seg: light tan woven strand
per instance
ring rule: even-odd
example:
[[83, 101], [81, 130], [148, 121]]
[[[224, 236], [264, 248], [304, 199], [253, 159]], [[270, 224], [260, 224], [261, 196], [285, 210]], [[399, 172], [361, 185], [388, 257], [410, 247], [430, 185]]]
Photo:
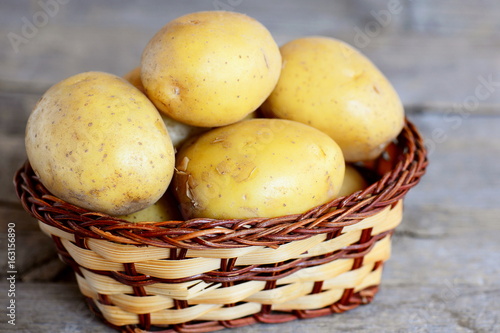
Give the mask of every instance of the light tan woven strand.
[[[110, 242], [106, 240], [92, 239], [87, 239], [87, 246], [102, 257], [114, 262], [127, 263], [158, 259], [162, 259], [169, 258], [170, 253], [170, 249], [151, 246], [144, 246], [138, 247], [134, 245], [127, 245]], [[239, 257], [260, 248], [265, 248], [262, 246], [247, 246], [249, 247], [237, 248], [227, 248], [203, 250], [188, 250], [186, 256], [190, 258], [200, 257], [211, 258], [234, 258]]]
[[[258, 312], [261, 304], [271, 304], [274, 310], [313, 309], [321, 308], [338, 300], [342, 296], [344, 288], [352, 288], [356, 291], [380, 283], [382, 267], [372, 272], [374, 263], [388, 258], [390, 251], [390, 237], [386, 237], [376, 243], [371, 252], [367, 255], [365, 264], [357, 270], [348, 270], [352, 263], [352, 259], [343, 259], [315, 267], [308, 268], [309, 272], [308, 277], [316, 277], [324, 280], [322, 293], [309, 295], [314, 285], [314, 279], [305, 282], [293, 277], [282, 279], [281, 284], [285, 279], [299, 281], [285, 284], [280, 287], [269, 290], [263, 290], [265, 283], [257, 281], [251, 281], [230, 287], [220, 288], [220, 284], [209, 287], [207, 291], [198, 294], [194, 293], [191, 297], [182, 297], [193, 306], [182, 310], [173, 309], [173, 298], [162, 296], [155, 296], [139, 297], [127, 295], [113, 295], [109, 297], [114, 306], [97, 304], [108, 320], [115, 324], [132, 324], [138, 322], [137, 314], [146, 313], [151, 313], [157, 324], [164, 324], [181, 323], [188, 316], [193, 319], [220, 320], [228, 320]], [[94, 299], [98, 303], [95, 288], [90, 286], [85, 279], [78, 276], [78, 282], [83, 294]], [[112, 279], [89, 272], [83, 269], [84, 276], [89, 280], [101, 280]], [[236, 302], [245, 301], [248, 305], [235, 307], [232, 311], [221, 308], [224, 304]], [[336, 272], [332, 273], [324, 270], [325, 267], [333, 268], [343, 262], [340, 266], [346, 266], [347, 271], [340, 273]], [[200, 304], [209, 304], [209, 307], [196, 307]], [[334, 276], [328, 280], [324, 278], [329, 276]], [[109, 293], [109, 285], [99, 287], [107, 287]], [[183, 295], [188, 296], [188, 292]]]
[[71, 242], [65, 239], [61, 239], [61, 242], [66, 249], [74, 260], [81, 266], [87, 268], [95, 270], [112, 271], [124, 271], [124, 267], [123, 264], [113, 262], [106, 260], [94, 252], [89, 250], [83, 249], [79, 247]]
[[[332, 253], [357, 242], [363, 228], [372, 228], [372, 236], [391, 229], [400, 223], [402, 215], [402, 201], [392, 208], [388, 207], [378, 213], [344, 229], [342, 234], [328, 241], [324, 234], [282, 245], [275, 249], [258, 246], [250, 246], [240, 249], [226, 249], [188, 250], [189, 255], [204, 255], [181, 260], [169, 260], [170, 250], [151, 246], [141, 247], [115, 243], [105, 240], [87, 239], [86, 243], [90, 249], [82, 249], [75, 244], [73, 235], [42, 223], [40, 227], [45, 233], [60, 237], [62, 244], [80, 266], [83, 277], [76, 275], [82, 294], [93, 299], [107, 320], [116, 325], [138, 324], [138, 315], [150, 313], [153, 325], [177, 324], [193, 320], [230, 320], [257, 313], [263, 304], [272, 305], [272, 309], [285, 311], [318, 309], [338, 301], [346, 289], [359, 290], [380, 283], [382, 266], [373, 272], [374, 263], [389, 259], [390, 253], [390, 236], [385, 237], [378, 241], [364, 258], [363, 264], [359, 269], [351, 270], [353, 259], [338, 259], [321, 265], [305, 268], [277, 281], [277, 288], [265, 290], [266, 283], [262, 281], [248, 281], [224, 288], [218, 283], [206, 283], [200, 280], [181, 283], [156, 283], [144, 287], [148, 296], [133, 296], [133, 288], [123, 284], [110, 277], [93, 273], [89, 270], [124, 271], [123, 263], [134, 262], [137, 271], [146, 275], [169, 279], [187, 277], [219, 269], [223, 258], [237, 258], [237, 266], [256, 264], [260, 265]], [[189, 307], [182, 309], [174, 309], [175, 299], [188, 301]], [[310, 294], [316, 281], [323, 281], [321, 293]], [[100, 304], [98, 294], [108, 295], [108, 299], [113, 305]], [[239, 303], [236, 307], [224, 308], [225, 304]]]
[[40, 227], [41, 231], [48, 235], [49, 237], [56, 236], [62, 239], [65, 239], [70, 241], [74, 243], [75, 242], [75, 238], [73, 234], [63, 231], [57, 228], [51, 226], [42, 222], [43, 221], [38, 221], [39, 229]]
[[[108, 297], [111, 303], [123, 310], [135, 314], [142, 314], [154, 312], [173, 307], [174, 306], [174, 302], [172, 298], [158, 295], [138, 297], [126, 294], [116, 294], [114, 295], [109, 295]], [[98, 295], [88, 283], [81, 276], [77, 275], [77, 281], [82, 294], [95, 300], [96, 302], [98, 299]]]
[[233, 286], [222, 288], [218, 288], [202, 294], [194, 295], [192, 298], [188, 299], [190, 304], [211, 304], [209, 303], [218, 304], [227, 304], [236, 303], [242, 301], [246, 299], [252, 295], [264, 289], [266, 285], [266, 281], [248, 281]]
[[[217, 283], [207, 283], [200, 280], [191, 281], [182, 283], [157, 283], [143, 287], [148, 295], [161, 295], [181, 300], [188, 300], [203, 294], [221, 285]], [[127, 294], [133, 294], [133, 287], [121, 283], [110, 277], [93, 273], [81, 267], [81, 271], [88, 286], [93, 292], [106, 295]]]
[[319, 244], [326, 239], [326, 234], [321, 234], [319, 235], [313, 236], [306, 239], [292, 242], [282, 245], [275, 249], [269, 248], [258, 248], [242, 257], [238, 257], [236, 261], [236, 265], [249, 265], [258, 264], [260, 265], [277, 263], [286, 261], [291, 259], [295, 259], [313, 247]]
[[183, 278], [215, 270], [221, 267], [220, 263], [220, 259], [210, 258], [188, 258], [190, 259], [178, 260], [150, 260], [142, 262], [137, 262], [135, 265], [137, 272], [150, 276], [167, 279]]
[[[271, 309], [278, 310], [305, 310], [318, 309], [327, 306], [336, 302], [341, 298], [345, 288], [333, 288], [317, 294], [313, 294], [302, 296], [290, 301], [273, 305]], [[373, 285], [378, 285], [380, 282], [381, 267], [375, 271], [371, 272], [364, 277], [360, 285], [361, 286], [365, 287]], [[358, 269], [359, 270], [351, 271], [362, 275], [364, 272]], [[351, 283], [350, 287], [353, 288], [359, 287]], [[358, 276], [354, 279], [358, 280]]]
[[199, 320], [229, 320], [241, 318], [257, 313], [261, 310], [262, 306], [258, 303], [244, 303], [239, 305], [231, 307], [221, 308], [212, 310], [198, 317]]

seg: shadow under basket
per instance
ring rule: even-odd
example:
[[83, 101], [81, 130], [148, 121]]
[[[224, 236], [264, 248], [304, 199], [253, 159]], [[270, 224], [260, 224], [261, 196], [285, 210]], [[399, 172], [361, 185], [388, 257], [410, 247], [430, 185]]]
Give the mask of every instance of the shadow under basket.
[[79, 287], [93, 312], [107, 324], [123, 332], [205, 332], [259, 323], [278, 323], [344, 312], [372, 301], [381, 281], [383, 264], [390, 256], [391, 236], [395, 227], [402, 221], [404, 195], [423, 177], [428, 162], [422, 138], [413, 124], [407, 120], [404, 129], [378, 160], [361, 166], [373, 179], [370, 186], [364, 190], [314, 208], [306, 213], [272, 218], [255, 218], [240, 220], [219, 220], [200, 218], [183, 221], [150, 222], [132, 223], [74, 206], [50, 194], [39, 181], [28, 162], [16, 173], [14, 181], [18, 195], [26, 211], [38, 220], [41, 230], [52, 237], [61, 259], [74, 269]]

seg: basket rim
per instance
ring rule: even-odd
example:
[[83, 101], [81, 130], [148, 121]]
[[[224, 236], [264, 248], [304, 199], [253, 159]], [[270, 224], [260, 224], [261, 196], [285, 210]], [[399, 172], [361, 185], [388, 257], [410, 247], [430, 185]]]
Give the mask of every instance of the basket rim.
[[[410, 189], [417, 185], [425, 173], [428, 162], [427, 151], [422, 137], [414, 124], [406, 117], [404, 127], [396, 139], [391, 145], [400, 151], [392, 158], [393, 167], [365, 189], [315, 207], [304, 213], [268, 218], [225, 219], [195, 218], [183, 221], [143, 222], [130, 222], [98, 212], [94, 212], [68, 203], [52, 195], [40, 182], [27, 160], [17, 171], [13, 180], [16, 193], [24, 208], [31, 216], [44, 223], [75, 235], [75, 239], [82, 240], [87, 237], [140, 246], [150, 245], [159, 247], [193, 249], [220, 248], [230, 248], [250, 246], [264, 246], [275, 247], [291, 241], [301, 240], [322, 233], [334, 234], [346, 226], [354, 224], [379, 212], [386, 207], [394, 205], [405, 196]], [[377, 159], [375, 165], [387, 158], [389, 146], [382, 156]]]

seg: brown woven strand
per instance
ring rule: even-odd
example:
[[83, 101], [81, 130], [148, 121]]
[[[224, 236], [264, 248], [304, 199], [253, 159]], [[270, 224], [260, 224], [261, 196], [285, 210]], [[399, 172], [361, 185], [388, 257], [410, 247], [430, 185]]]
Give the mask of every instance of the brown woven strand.
[[[109, 279], [131, 290], [126, 297], [148, 298], [152, 287], [202, 281], [208, 286], [237, 287], [246, 282], [265, 283], [262, 292], [271, 291], [294, 285], [285, 282], [303, 270], [319, 269], [342, 260], [352, 260], [351, 272], [358, 274], [359, 269], [379, 275], [384, 261], [388, 258], [386, 253], [378, 261], [364, 262], [375, 247], [384, 251], [394, 229], [381, 229], [374, 235], [373, 225], [358, 231], [357, 225], [386, 214], [388, 209], [398, 211], [397, 206], [409, 190], [416, 185], [424, 174], [428, 163], [423, 141], [414, 125], [407, 120], [405, 127], [395, 142], [388, 147], [383, 157], [361, 166], [374, 180], [368, 188], [314, 208], [305, 213], [273, 218], [218, 220], [201, 218], [181, 221], [131, 223], [96, 212], [91, 212], [65, 202], [50, 194], [39, 181], [28, 163], [18, 170], [14, 179], [15, 188], [25, 210], [38, 220], [42, 229], [52, 237], [62, 260], [70, 265], [77, 275], [80, 287], [92, 311], [108, 325], [123, 332], [208, 332], [225, 328], [239, 327], [256, 323], [277, 323], [343, 312], [370, 302], [378, 291], [378, 281], [346, 288], [336, 302], [314, 308], [280, 310], [280, 306], [275, 307], [265, 303], [260, 305], [260, 311], [242, 317], [222, 320], [206, 319], [168, 324], [153, 324], [159, 320], [154, 313], [138, 313], [136, 323], [112, 324], [118, 319], [108, 318], [101, 310], [102, 306], [117, 308], [113, 302], [114, 296], [94, 291], [99, 285], [92, 286], [92, 279]], [[358, 239], [340, 248], [322, 252], [318, 255], [292, 257], [281, 262], [238, 265], [239, 258], [221, 258], [217, 267], [186, 276], [168, 277], [163, 273], [158, 276], [143, 273], [145, 264], [121, 261], [109, 265], [98, 263], [105, 259], [92, 252], [90, 239], [129, 246], [144, 246], [166, 250], [164, 259], [183, 263], [190, 251], [214, 251], [218, 249], [240, 249], [265, 247], [278, 250], [287, 244], [298, 244], [320, 235], [325, 243], [350, 234], [344, 230], [361, 233]], [[309, 296], [337, 290], [325, 287], [326, 280], [315, 278]], [[191, 309], [190, 301], [174, 298], [172, 308], [181, 311]], [[241, 303], [226, 302], [222, 308], [237, 308]], [[81, 261], [96, 257], [96, 266]]]
[[[337, 228], [352, 224], [374, 213], [374, 209], [392, 204], [403, 198], [410, 188], [416, 185], [425, 171], [427, 160], [423, 141], [413, 124], [408, 121], [398, 140], [397, 147], [403, 151], [394, 167], [388, 170], [389, 165], [378, 165], [377, 173], [383, 173], [382, 178], [360, 193], [358, 192], [346, 197], [339, 198], [320, 206], [316, 207], [305, 213], [273, 218], [256, 218], [244, 220], [218, 220], [201, 218], [184, 221], [171, 221], [151, 223], [131, 223], [96, 212], [91, 212], [65, 202], [50, 194], [37, 179], [28, 162], [19, 170], [15, 177], [15, 184], [18, 195], [26, 210], [35, 218], [62, 230], [73, 233], [83, 238], [94, 238], [139, 245], [151, 245], [160, 247], [196, 249], [228, 247], [242, 247], [250, 245], [275, 246], [316, 234], [334, 232]], [[334, 207], [338, 208], [331, 212], [323, 214]]]
[[225, 328], [236, 328], [251, 325], [257, 323], [274, 324], [283, 323], [300, 319], [310, 319], [322, 316], [330, 315], [336, 313], [340, 313], [351, 310], [361, 305], [367, 304], [371, 302], [378, 291], [378, 286], [373, 286], [356, 293], [352, 294], [350, 298], [343, 304], [339, 302], [325, 308], [314, 310], [301, 310], [290, 313], [276, 313], [262, 312], [255, 315], [234, 320], [220, 321], [211, 321], [200, 323], [187, 323], [163, 330], [148, 331], [131, 326], [123, 327], [119, 327], [107, 322], [98, 308], [94, 304], [92, 299], [85, 298], [92, 312], [100, 319], [105, 322], [111, 327], [124, 333], [202, 333], [216, 331]]

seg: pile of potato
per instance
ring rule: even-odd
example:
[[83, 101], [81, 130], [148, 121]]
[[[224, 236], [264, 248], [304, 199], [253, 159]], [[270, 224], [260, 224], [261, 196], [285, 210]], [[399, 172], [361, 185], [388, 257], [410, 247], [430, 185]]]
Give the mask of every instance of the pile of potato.
[[293, 40], [279, 47], [266, 27], [251, 17], [235, 12], [208, 11], [189, 14], [172, 20], [154, 35], [143, 51], [140, 66], [122, 77], [102, 72], [85, 72], [70, 77], [52, 86], [40, 99], [29, 118], [26, 130], [26, 150], [31, 166], [46, 188], [61, 199], [81, 207], [137, 222], [204, 217], [222, 219], [278, 216], [304, 212], [316, 206], [366, 187], [366, 182], [351, 163], [375, 159], [400, 132], [404, 124], [404, 111], [398, 95], [383, 74], [364, 56], [348, 44], [329, 37], [306, 37]]

